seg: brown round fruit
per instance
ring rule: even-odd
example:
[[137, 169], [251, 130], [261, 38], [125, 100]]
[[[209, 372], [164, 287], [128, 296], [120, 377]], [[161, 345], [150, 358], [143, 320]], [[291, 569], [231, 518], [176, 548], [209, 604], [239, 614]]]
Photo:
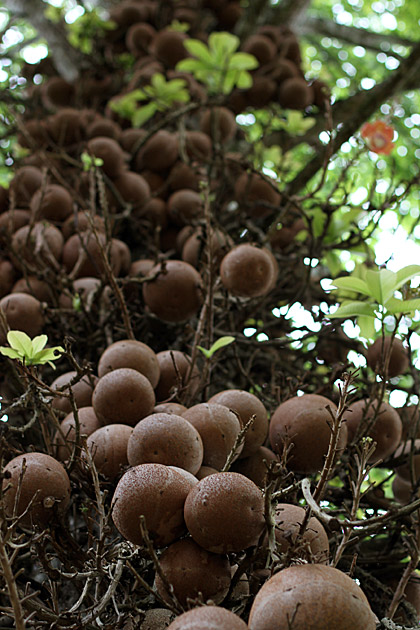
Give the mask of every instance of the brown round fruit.
[[151, 50], [157, 58], [169, 68], [174, 68], [178, 62], [188, 56], [187, 51], [184, 46], [184, 42], [186, 38], [186, 34], [172, 29], [164, 29], [157, 33], [150, 46]]
[[280, 86], [278, 94], [278, 99], [281, 106], [287, 108], [298, 110], [304, 110], [313, 102], [314, 96], [313, 90], [304, 78], [297, 77], [295, 78], [290, 78], [283, 81]]
[[30, 204], [30, 209], [36, 219], [45, 219], [51, 221], [63, 221], [72, 213], [73, 201], [72, 197], [66, 188], [59, 185], [51, 184], [37, 190], [32, 197]]
[[55, 514], [63, 514], [68, 506], [70, 498], [70, 480], [63, 466], [55, 458], [43, 453], [33, 452], [19, 455], [10, 461], [3, 469], [3, 483], [2, 481], [4, 507], [7, 516], [11, 517], [15, 514], [20, 517], [27, 508], [29, 510], [19, 521], [22, 526], [27, 527], [35, 526], [46, 527]]
[[203, 444], [199, 433], [189, 421], [175, 414], [157, 413], [148, 416], [137, 423], [129, 440], [127, 450], [128, 460], [131, 466], [147, 463], [156, 463], [183, 468], [194, 475], [202, 465], [203, 457]]
[[375, 617], [363, 592], [352, 579], [342, 572], [332, 567], [318, 564], [295, 565], [280, 571], [268, 580], [256, 595], [250, 613], [248, 626], [250, 630], [289, 630], [291, 618], [293, 620], [293, 630], [365, 630], [376, 630]]
[[152, 413], [155, 403], [155, 395], [149, 380], [141, 373], [131, 368], [119, 368], [105, 374], [99, 379], [93, 393], [92, 404], [99, 419], [105, 424], [123, 423], [134, 427], [138, 421]]
[[[182, 414], [185, 419], [195, 427], [201, 437], [204, 451], [202, 464], [213, 468], [220, 471], [226, 463], [227, 458], [233, 447], [241, 429], [241, 424], [236, 414], [225, 406], [220, 404], [213, 404], [203, 403], [194, 406], [187, 410]], [[237, 450], [235, 459], [238, 457], [243, 448], [243, 443]]]
[[201, 131], [208, 135], [215, 142], [224, 144], [234, 137], [237, 129], [235, 117], [232, 111], [224, 107], [213, 107], [213, 108], [205, 110], [200, 119], [200, 127]]
[[[12, 293], [3, 297], [0, 301], [0, 308], [4, 313], [10, 330], [19, 330], [24, 332], [32, 338], [38, 335], [42, 332], [44, 325], [44, 317], [41, 304], [36, 298], [26, 293]], [[5, 343], [6, 337], [1, 331], [0, 336], [0, 343]]]
[[[279, 405], [272, 416], [270, 423], [270, 441], [273, 451], [281, 456], [286, 444], [292, 444], [287, 464], [290, 470], [305, 474], [318, 472], [322, 469], [328, 450], [331, 434], [330, 426], [332, 419], [327, 407], [335, 414], [337, 410], [336, 406], [327, 398], [316, 394], [305, 394], [301, 396], [296, 396]], [[338, 452], [342, 451], [347, 443], [347, 427], [345, 423], [341, 427], [338, 445]]]
[[131, 368], [136, 370], [148, 378], [154, 389], [159, 381], [160, 371], [158, 360], [154, 351], [147, 345], [140, 341], [129, 339], [123, 339], [112, 344], [105, 349], [100, 358], [98, 365], [98, 376], [101, 377], [107, 373], [119, 368]]
[[[163, 552], [159, 559], [162, 570], [166, 578], [173, 588], [174, 595], [183, 606], [187, 606], [187, 598], [194, 599], [201, 595], [204, 602], [210, 599], [216, 604], [220, 604], [227, 594], [231, 583], [231, 570], [229, 561], [227, 556], [208, 552], [191, 539], [183, 539], [172, 544]], [[156, 592], [168, 603], [172, 601], [163, 581], [157, 572], [155, 580]]]
[[176, 323], [184, 321], [194, 316], [202, 303], [202, 279], [196, 269], [187, 263], [179, 260], [169, 260], [155, 266], [151, 271], [151, 275], [158, 274], [155, 279], [143, 284], [143, 296], [146, 304], [154, 315], [163, 321]]
[[87, 438], [87, 447], [91, 454], [93, 461], [98, 472], [110, 479], [114, 479], [120, 474], [122, 469], [128, 466], [127, 449], [128, 442], [133, 430], [132, 427], [124, 424], [111, 424], [97, 429]]
[[281, 198], [280, 194], [276, 189], [276, 183], [261, 175], [256, 173], [249, 173], [245, 172], [240, 175], [236, 181], [234, 190], [236, 200], [245, 207], [251, 216], [257, 218], [263, 218], [272, 214], [279, 206]]
[[147, 168], [153, 171], [161, 171], [171, 167], [175, 163], [178, 158], [178, 140], [175, 134], [165, 130], [161, 129], [152, 136], [138, 152], [135, 161], [136, 166], [135, 170], [139, 172], [143, 169]]
[[248, 630], [248, 626], [241, 618], [225, 608], [211, 605], [212, 606], [202, 606], [190, 610], [180, 615], [168, 626], [167, 630]]
[[112, 138], [98, 136], [88, 141], [87, 145], [87, 149], [90, 154], [95, 157], [100, 159], [104, 162], [100, 167], [107, 176], [111, 178], [115, 178], [122, 174], [125, 164], [124, 153], [117, 141]]
[[186, 528], [183, 515], [184, 502], [193, 485], [185, 477], [173, 469], [164, 465], [151, 463], [140, 465], [130, 469], [124, 474], [118, 483], [112, 499], [112, 518], [117, 529], [125, 538], [134, 544], [139, 545], [144, 543], [140, 528], [140, 517], [144, 516], [146, 525], [149, 535], [156, 546], [161, 547], [168, 545], [185, 533]]
[[396, 473], [405, 480], [411, 483], [412, 471], [413, 473], [415, 484], [420, 478], [420, 439], [416, 439], [413, 444], [410, 442], [399, 447], [395, 453], [395, 458], [405, 457], [405, 462], [395, 468]]
[[402, 429], [402, 423], [397, 411], [386, 402], [382, 402], [379, 408], [377, 401], [364, 400], [360, 400], [351, 404], [343, 417], [347, 425], [348, 431], [349, 442], [353, 441], [358, 430], [361, 422], [363, 422], [366, 428], [361, 435], [367, 435], [373, 439], [376, 443], [375, 451], [369, 460], [370, 463], [374, 463], [380, 459], [384, 459], [393, 453], [401, 441]]
[[[401, 375], [407, 370], [409, 363], [409, 359], [407, 351], [400, 339], [389, 336], [379, 338], [368, 348], [366, 356], [368, 366], [378, 374], [392, 378]], [[386, 370], [385, 368], [385, 360], [389, 362]]]
[[[60, 430], [56, 432], [54, 441], [56, 446], [56, 456], [58, 460], [65, 461], [70, 457], [77, 439], [76, 420], [72, 411], [61, 421]], [[78, 410], [79, 432], [79, 437], [83, 435], [89, 436], [101, 426], [92, 406], [87, 406]]]
[[187, 527], [193, 539], [202, 547], [210, 552], [219, 553], [238, 552], [253, 546], [257, 545], [265, 525], [264, 512], [264, 501], [262, 493], [256, 485], [244, 476], [234, 472], [226, 472], [210, 475], [202, 479], [192, 488], [186, 500], [184, 513]]
[[238, 472], [251, 480], [259, 487], [264, 488], [265, 486], [268, 469], [268, 465], [272, 462], [278, 462], [278, 456], [268, 448], [264, 446], [260, 446], [256, 451], [247, 457], [238, 459], [233, 465], [231, 469], [234, 472]]
[[268, 418], [267, 411], [262, 403], [255, 395], [243, 390], [230, 389], [222, 391], [212, 396], [207, 403], [211, 404], [216, 403], [227, 407], [237, 415], [243, 428], [254, 415], [254, 421], [248, 429], [245, 435], [244, 445], [239, 457], [242, 458], [247, 457], [258, 450], [260, 446], [264, 444], [268, 431]]
[[167, 202], [167, 208], [169, 217], [175, 225], [183, 226], [195, 222], [203, 217], [204, 210], [203, 199], [199, 193], [188, 189], [180, 189], [173, 193], [169, 198]]
[[220, 274], [223, 285], [229, 292], [236, 296], [246, 298], [251, 298], [260, 297], [266, 295], [272, 287], [276, 277], [271, 257], [267, 250], [256, 247], [249, 244], [243, 244], [234, 248], [223, 257], [220, 267]]
[[278, 551], [281, 553], [290, 553], [290, 549], [293, 548], [293, 557], [301, 558], [310, 563], [321, 564], [327, 564], [329, 556], [329, 543], [327, 534], [324, 528], [318, 519], [313, 516], [310, 518], [302, 536], [300, 534], [301, 525], [304, 521], [306, 512], [304, 508], [290, 504], [277, 503], [275, 511], [275, 535]]
[[79, 409], [92, 406], [92, 398], [93, 390], [98, 379], [95, 375], [85, 376], [78, 380], [76, 371], [69, 371], [57, 377], [51, 384], [50, 388], [54, 390], [60, 390], [63, 394], [67, 394], [67, 397], [61, 396], [57, 396], [53, 398], [52, 405], [55, 409], [58, 409], [67, 413], [72, 413], [72, 408], [71, 403], [68, 397], [70, 387], [69, 383], [73, 380], [77, 381], [70, 385], [76, 406]]

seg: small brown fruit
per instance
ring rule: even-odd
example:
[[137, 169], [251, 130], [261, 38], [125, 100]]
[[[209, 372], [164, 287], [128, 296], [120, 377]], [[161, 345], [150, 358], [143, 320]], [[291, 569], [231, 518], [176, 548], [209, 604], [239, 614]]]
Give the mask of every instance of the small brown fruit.
[[20, 524], [25, 527], [30, 527], [34, 524], [40, 527], [46, 527], [55, 513], [63, 514], [68, 506], [70, 498], [70, 480], [63, 466], [55, 458], [43, 453], [33, 452], [19, 455], [10, 461], [3, 469], [3, 483], [2, 481], [4, 507], [7, 517], [13, 517], [16, 503], [16, 516], [22, 515], [28, 507], [28, 512], [20, 519]]
[[[231, 581], [231, 570], [228, 556], [211, 553], [201, 547], [191, 539], [183, 539], [172, 544], [163, 552], [159, 559], [161, 568], [167, 580], [173, 587], [173, 593], [181, 604], [186, 607], [188, 598], [195, 599], [201, 595], [204, 602], [210, 599], [216, 604], [220, 603], [228, 593]], [[166, 602], [171, 603], [171, 598], [165, 587], [163, 580], [156, 573], [155, 584], [158, 593]]]
[[120, 473], [123, 468], [128, 466], [127, 449], [128, 442], [133, 430], [132, 427], [124, 424], [111, 424], [97, 429], [87, 438], [87, 446], [92, 456], [93, 461], [98, 472], [110, 479], [115, 479]]
[[264, 500], [261, 492], [255, 484], [241, 474], [230, 472], [224, 472], [207, 476], [196, 484], [189, 493], [185, 503], [185, 521], [192, 538], [201, 546], [208, 551], [216, 553], [239, 552], [257, 544], [265, 525], [264, 512]]
[[[322, 469], [328, 450], [331, 434], [331, 416], [328, 410], [330, 407], [332, 414], [336, 413], [336, 406], [326, 397], [315, 394], [305, 394], [301, 396], [296, 396], [280, 404], [273, 414], [270, 423], [270, 440], [272, 449], [281, 456], [286, 444], [292, 444], [287, 464], [290, 470], [304, 474], [317, 472]], [[338, 452], [342, 451], [347, 443], [347, 427], [344, 423], [341, 428], [338, 445]]]
[[[387, 376], [391, 378], [401, 375], [408, 369], [409, 360], [407, 350], [400, 339], [389, 336], [385, 336], [384, 338], [380, 337], [368, 348], [366, 357], [368, 366], [377, 373], [383, 376]], [[384, 361], [388, 361], [387, 369]]]
[[144, 543], [140, 528], [140, 517], [144, 516], [146, 525], [149, 535], [156, 546], [161, 547], [168, 545], [182, 535], [186, 529], [183, 514], [184, 503], [192, 485], [185, 477], [173, 469], [161, 464], [148, 463], [137, 466], [127, 471], [119, 481], [112, 499], [112, 518], [116, 527], [125, 538], [137, 546]]
[[275, 281], [276, 277], [272, 258], [267, 250], [248, 244], [243, 244], [234, 248], [223, 257], [220, 266], [220, 274], [223, 285], [233, 295], [244, 298], [252, 298], [264, 296], [271, 290]]
[[128, 460], [131, 466], [147, 463], [156, 463], [183, 468], [194, 475], [202, 465], [203, 457], [203, 444], [199, 433], [195, 427], [183, 417], [174, 414], [158, 413], [147, 416], [137, 423], [128, 442], [127, 452]]
[[99, 419], [105, 424], [121, 423], [133, 426], [139, 421], [152, 413], [155, 403], [155, 395], [149, 380], [141, 373], [131, 368], [119, 368], [105, 374], [97, 381], [92, 397], [92, 404]]
[[202, 303], [202, 278], [195, 268], [185, 262], [177, 260], [169, 260], [155, 266], [151, 271], [151, 275], [158, 274], [155, 279], [143, 284], [143, 295], [145, 303], [158, 318], [164, 321], [177, 323], [182, 322], [194, 316]]
[[251, 609], [248, 626], [250, 630], [289, 630], [290, 620], [293, 619], [293, 630], [364, 630], [376, 630], [375, 618], [367, 599], [360, 587], [344, 573], [333, 567], [316, 564], [295, 565], [280, 571], [268, 580], [256, 595]]
[[154, 351], [147, 345], [140, 341], [129, 339], [123, 339], [112, 344], [105, 349], [100, 358], [98, 365], [98, 376], [101, 377], [107, 373], [119, 368], [131, 368], [136, 370], [148, 378], [153, 388], [155, 388], [159, 380], [160, 374], [160, 369], [157, 357]]

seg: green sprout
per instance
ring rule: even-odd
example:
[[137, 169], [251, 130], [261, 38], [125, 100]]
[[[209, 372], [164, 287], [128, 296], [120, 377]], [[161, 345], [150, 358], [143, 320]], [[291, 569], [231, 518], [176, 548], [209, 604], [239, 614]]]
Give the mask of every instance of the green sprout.
[[54, 370], [57, 367], [51, 362], [58, 359], [60, 354], [65, 352], [64, 348], [58, 346], [51, 348], [44, 348], [48, 340], [47, 335], [40, 335], [31, 339], [24, 331], [14, 330], [7, 333], [7, 341], [11, 347], [0, 347], [0, 353], [9, 358], [17, 360], [27, 366], [49, 364]]
[[[143, 88], [136, 89], [115, 100], [110, 101], [110, 105], [111, 109], [123, 117], [131, 120], [132, 126], [136, 127], [140, 127], [158, 112], [163, 112], [180, 103], [188, 103], [190, 99], [190, 95], [186, 87], [187, 85], [185, 79], [174, 79], [167, 81], [163, 74], [157, 72], [151, 79], [151, 83]], [[138, 101], [150, 101], [142, 107], [138, 107]]]
[[196, 346], [209, 360], [213, 356], [216, 351], [230, 344], [236, 340], [233, 336], [224, 336], [215, 341], [212, 345], [210, 349], [206, 349], [201, 346]]
[[356, 316], [363, 338], [372, 339], [375, 335], [375, 320], [383, 321], [387, 315], [399, 316], [404, 314], [410, 315], [420, 308], [419, 290], [411, 289], [408, 283], [414, 278], [420, 276], [420, 265], [409, 265], [396, 272], [386, 269], [381, 269], [377, 271], [369, 269], [361, 264], [351, 275], [333, 280], [333, 284], [338, 292], [338, 299], [341, 303], [338, 309], [328, 317], [348, 319]]
[[95, 167], [99, 167], [103, 165], [103, 159], [98, 157], [93, 156], [86, 152], [81, 153], [81, 160], [83, 165], [83, 169], [85, 172], [90, 170]]
[[235, 52], [240, 45], [240, 41], [238, 37], [227, 32], [212, 32], [208, 39], [208, 46], [200, 40], [194, 39], [187, 39], [183, 44], [192, 57], [181, 60], [175, 68], [180, 71], [190, 72], [197, 80], [205, 84], [211, 93], [220, 93], [229, 94], [234, 88], [247, 89], [251, 87], [253, 82], [251, 74], [247, 71], [258, 68], [258, 61], [252, 54], [241, 52]]

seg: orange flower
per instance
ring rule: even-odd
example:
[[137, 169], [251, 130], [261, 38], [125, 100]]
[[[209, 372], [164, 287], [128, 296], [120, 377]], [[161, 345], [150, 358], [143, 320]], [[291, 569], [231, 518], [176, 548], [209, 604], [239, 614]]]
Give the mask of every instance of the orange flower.
[[372, 123], [365, 123], [361, 130], [361, 135], [366, 139], [369, 150], [379, 154], [389, 154], [393, 148], [393, 144], [394, 129], [390, 126], [386, 125], [383, 121], [378, 120]]

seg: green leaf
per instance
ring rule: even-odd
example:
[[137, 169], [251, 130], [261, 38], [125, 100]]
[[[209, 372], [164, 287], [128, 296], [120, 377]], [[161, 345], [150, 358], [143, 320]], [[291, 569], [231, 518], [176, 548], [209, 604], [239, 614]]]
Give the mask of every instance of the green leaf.
[[192, 74], [196, 74], [197, 72], [201, 72], [206, 69], [203, 65], [202, 62], [196, 59], [190, 59], [184, 59], [177, 63], [176, 70], [184, 72], [188, 72]]
[[134, 114], [132, 120], [133, 127], [140, 127], [152, 117], [156, 113], [157, 109], [156, 104], [152, 102], [138, 109]]
[[375, 310], [374, 305], [369, 304], [365, 302], [357, 301], [353, 301], [351, 302], [344, 302], [334, 313], [327, 315], [330, 318], [346, 318], [362, 316], [376, 318]]
[[395, 298], [391, 298], [386, 304], [387, 311], [392, 314], [409, 313], [413, 312], [420, 309], [420, 299], [402, 300]]
[[236, 82], [236, 86], [240, 89], [247, 89], [251, 87], [252, 87], [253, 81], [252, 77], [248, 72], [244, 71], [243, 71], [238, 74], [238, 76]]
[[7, 335], [7, 340], [9, 344], [13, 349], [18, 351], [22, 356], [30, 357], [32, 352], [32, 343], [30, 338], [27, 334], [22, 331], [16, 330], [12, 331], [9, 331]]
[[36, 355], [38, 353], [43, 350], [48, 340], [48, 339], [47, 335], [43, 334], [45, 335], [40, 335], [33, 338], [32, 341], [32, 356]]
[[214, 342], [209, 350], [206, 349], [200, 346], [197, 346], [203, 353], [207, 358], [211, 358], [216, 351], [234, 342], [235, 338], [231, 336], [225, 336], [220, 338]]
[[370, 316], [363, 316], [365, 315], [357, 317], [357, 324], [360, 329], [360, 336], [366, 339], [374, 339], [376, 333], [375, 328], [375, 319]]
[[355, 292], [361, 293], [372, 298], [372, 294], [366, 282], [358, 278], [351, 276], [347, 277], [343, 277], [337, 278], [332, 281], [335, 287], [339, 289], [346, 289]]
[[184, 46], [190, 54], [194, 56], [198, 59], [202, 60], [209, 64], [213, 65], [214, 60], [210, 52], [208, 47], [201, 41], [196, 39], [191, 39], [184, 40]]
[[258, 67], [258, 61], [255, 56], [248, 53], [239, 52], [234, 54], [230, 62], [229, 67], [230, 69], [241, 70], [250, 70], [254, 69]]
[[208, 40], [209, 44], [209, 49], [215, 52], [217, 57], [222, 60], [226, 60], [226, 58], [236, 51], [239, 46], [240, 42], [238, 37], [227, 32], [212, 32], [209, 36]]
[[396, 288], [397, 289], [416, 276], [420, 275], [420, 265], [409, 265], [396, 272], [397, 279], [397, 283]]
[[388, 300], [392, 297], [396, 287], [397, 281], [397, 277], [395, 273], [386, 269], [382, 269], [378, 271], [368, 270], [367, 269], [365, 279], [367, 284], [371, 292], [372, 297], [374, 297], [378, 304], [385, 305]]
[[64, 353], [66, 351], [60, 346], [58, 346], [53, 348], [49, 348], [41, 351], [32, 359], [32, 364], [41, 364], [50, 363], [50, 361], [57, 360], [60, 354]]
[[0, 347], [0, 353], [5, 356], [12, 359], [16, 359], [23, 360], [23, 355], [19, 352], [18, 351], [11, 348], [4, 347]]

